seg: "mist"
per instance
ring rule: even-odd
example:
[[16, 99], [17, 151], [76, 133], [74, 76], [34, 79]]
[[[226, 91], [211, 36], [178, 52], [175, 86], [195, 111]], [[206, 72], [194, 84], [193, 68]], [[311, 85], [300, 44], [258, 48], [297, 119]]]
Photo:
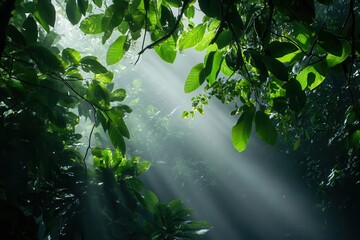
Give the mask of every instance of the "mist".
[[[233, 147], [231, 141], [231, 128], [237, 120], [229, 115], [234, 106], [225, 105], [214, 99], [210, 100], [209, 107], [205, 107], [205, 115], [196, 114], [194, 119], [185, 119], [181, 117], [183, 111], [191, 109], [191, 98], [201, 93], [201, 89], [191, 94], [184, 94], [183, 87], [185, 80], [192, 66], [203, 61], [203, 54], [195, 51], [186, 51], [178, 55], [174, 64], [166, 64], [151, 50], [145, 52], [138, 63], [134, 66], [137, 56], [137, 49], [132, 49], [121, 64], [109, 67], [116, 75], [114, 82], [115, 87], [126, 89], [128, 96], [125, 103], [131, 106], [134, 111], [125, 118], [132, 137], [127, 142], [127, 155], [132, 156], [137, 155], [153, 163], [150, 171], [141, 176], [147, 187], [156, 193], [161, 201], [169, 201], [179, 197], [192, 210], [196, 219], [209, 221], [214, 227], [204, 236], [208, 240], [223, 239], [237, 240], [246, 239], [339, 239], [342, 233], [336, 228], [337, 222], [335, 217], [324, 213], [318, 206], [319, 201], [314, 194], [314, 190], [307, 187], [298, 170], [298, 160], [283, 152], [279, 152], [279, 148], [266, 145], [253, 133], [246, 151], [239, 153]], [[58, 24], [58, 32], [63, 31], [67, 42], [59, 42], [65, 45], [71, 44], [83, 52], [97, 55], [100, 59], [104, 59], [106, 46], [100, 46], [100, 39], [95, 38], [87, 39], [91, 44], [84, 47], [81, 43], [86, 36], [79, 38], [76, 33], [68, 34], [70, 26], [62, 20]], [[102, 137], [95, 138], [92, 143], [104, 143]], [[85, 126], [80, 126], [81, 131], [88, 131]], [[89, 139], [85, 138], [83, 149]]]

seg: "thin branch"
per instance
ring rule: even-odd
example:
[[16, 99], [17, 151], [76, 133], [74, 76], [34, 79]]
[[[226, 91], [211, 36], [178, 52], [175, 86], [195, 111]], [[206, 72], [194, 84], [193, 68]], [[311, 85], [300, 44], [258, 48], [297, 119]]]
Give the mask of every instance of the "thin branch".
[[171, 37], [175, 32], [177, 30], [182, 18], [182, 17], [189, 2], [189, 0], [185, 0], [181, 9], [181, 11], [174, 26], [169, 33], [168, 33], [151, 44], [148, 45], [139, 52], [138, 55], [139, 55], [143, 54], [146, 50], [154, 48], [154, 47]]
[[[144, 37], [143, 37], [141, 49], [143, 50], [144, 49], [147, 32], [147, 28], [148, 17], [149, 1], [150, 0], [145, 0], [144, 2], [145, 6], [145, 21], [144, 26], [145, 24], [144, 29]], [[137, 60], [135, 62], [135, 66], [140, 59], [140, 56], [142, 55], [138, 54]]]

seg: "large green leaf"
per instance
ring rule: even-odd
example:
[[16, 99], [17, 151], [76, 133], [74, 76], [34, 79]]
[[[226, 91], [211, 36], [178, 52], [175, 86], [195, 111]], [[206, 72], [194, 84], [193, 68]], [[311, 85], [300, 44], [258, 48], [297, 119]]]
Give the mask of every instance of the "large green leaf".
[[204, 35], [206, 29], [206, 25], [204, 24], [199, 24], [188, 32], [183, 33], [180, 37], [178, 43], [179, 49], [185, 49], [193, 47], [197, 45], [202, 39]]
[[263, 55], [262, 54], [261, 58], [265, 65], [268, 70], [269, 71], [277, 78], [280, 80], [285, 81], [289, 80], [288, 79], [288, 71], [284, 64], [282, 63], [278, 60], [269, 56]]
[[103, 0], [93, 0], [93, 2], [97, 7], [101, 8]]
[[298, 51], [298, 49], [294, 44], [289, 42], [285, 42], [273, 41], [267, 47], [267, 52], [272, 56], [275, 58], [280, 58], [290, 53]]
[[201, 41], [196, 45], [195, 50], [200, 51], [202, 51], [206, 49], [209, 45], [213, 39], [216, 35], [216, 31], [210, 31], [206, 33], [205, 33]]
[[111, 96], [110, 101], [123, 101], [126, 97], [126, 93], [125, 89], [117, 89], [111, 93]]
[[55, 9], [50, 0], [39, 0], [37, 6], [37, 10], [41, 19], [45, 21], [46, 23], [47, 24], [53, 27], [54, 27], [56, 15]]
[[85, 16], [86, 14], [87, 9], [89, 4], [88, 0], [77, 0], [79, 9], [81, 13]]
[[306, 102], [306, 96], [304, 92], [300, 83], [295, 79], [291, 79], [290, 81], [285, 84], [284, 84], [283, 88], [286, 89], [286, 96], [288, 99], [289, 107], [294, 111], [299, 111], [305, 106]]
[[99, 81], [103, 83], [107, 83], [107, 84], [112, 82], [114, 75], [112, 72], [108, 71], [109, 72], [103, 73], [95, 74], [94, 78]]
[[332, 33], [327, 31], [321, 31], [318, 35], [318, 44], [326, 51], [336, 56], [341, 56], [343, 48], [342, 47], [342, 42], [338, 39], [339, 38]]
[[25, 38], [28, 44], [33, 44], [37, 42], [38, 32], [37, 25], [35, 21], [31, 15], [29, 15], [24, 22], [23, 25], [22, 25]]
[[68, 18], [71, 23], [71, 24], [75, 25], [78, 24], [81, 19], [81, 15], [80, 8], [79, 10], [77, 3], [76, 5], [76, 0], [69, 0], [66, 5], [66, 13]]
[[275, 144], [277, 140], [277, 132], [275, 128], [271, 122], [267, 114], [266, 114], [262, 111], [257, 111], [255, 115], [255, 122], [256, 132], [264, 142], [269, 143], [267, 144], [275, 145]]
[[192, 68], [185, 82], [185, 84], [184, 89], [185, 93], [189, 93], [195, 90], [201, 86], [205, 79], [202, 75], [201, 73], [204, 68], [204, 67], [203, 63], [199, 63]]
[[171, 37], [154, 48], [157, 54], [165, 61], [169, 63], [173, 63], [175, 61], [176, 57], [176, 53], [175, 42], [173, 38]]
[[115, 27], [118, 27], [121, 23], [125, 15], [125, 10], [127, 9], [122, 6], [115, 4], [112, 5], [108, 6], [105, 11], [105, 14], [102, 20], [102, 28], [104, 32], [112, 31]]
[[223, 59], [222, 54], [220, 51], [212, 51], [206, 56], [206, 60], [204, 72], [204, 76], [208, 81], [210, 86], [211, 85], [216, 81], [216, 80], [218, 73], [219, 73], [222, 60]]
[[109, 133], [109, 137], [111, 142], [115, 148], [119, 149], [122, 153], [123, 154], [125, 154], [126, 150], [125, 142], [122, 134], [120, 130], [116, 125], [110, 124], [108, 131]]
[[319, 63], [317, 64], [310, 65], [300, 71], [296, 77], [296, 79], [300, 82], [302, 89], [305, 89], [307, 85], [311, 91], [313, 89], [315, 88], [322, 83], [325, 79], [325, 77], [322, 72], [324, 71], [320, 71], [322, 67], [322, 65], [323, 64]]
[[337, 56], [333, 54], [329, 53], [326, 57], [326, 62], [328, 67], [332, 67], [337, 65], [341, 63], [347, 59], [351, 52], [351, 45], [346, 41], [341, 41], [342, 51], [340, 56]]
[[98, 34], [102, 32], [103, 32], [102, 25], [101, 25], [104, 14], [95, 14], [87, 17], [82, 21], [80, 25], [80, 29], [86, 34]]
[[124, 46], [126, 42], [126, 36], [121, 36], [115, 40], [109, 47], [107, 52], [106, 59], [107, 65], [112, 65], [120, 61], [123, 57], [125, 53], [124, 48]]
[[249, 108], [243, 112], [236, 124], [233, 126], [232, 131], [232, 142], [234, 147], [240, 152], [245, 150], [247, 146], [248, 140], [250, 136], [252, 127], [252, 124], [255, 112], [254, 108]]
[[62, 55], [63, 61], [64, 61], [68, 64], [77, 64], [79, 63], [81, 59], [81, 55], [80, 54], [77, 50], [71, 48], [67, 48], [62, 51]]
[[90, 71], [96, 74], [103, 73], [105, 73], [109, 71], [99, 62], [98, 58], [97, 58], [93, 56], [85, 56], [87, 57], [83, 57], [80, 61], [82, 67], [84, 71], [88, 72]]
[[219, 18], [223, 17], [222, 16], [222, 4], [220, 0], [199, 0], [198, 2], [201, 10], [203, 13], [210, 17]]
[[233, 40], [233, 36], [231, 32], [227, 30], [223, 30], [220, 34], [216, 40], [216, 43], [219, 49], [221, 49], [229, 45]]
[[64, 71], [64, 69], [59, 59], [48, 49], [44, 47], [40, 46], [33, 45], [27, 47], [26, 50], [34, 61], [35, 61], [38, 67], [44, 71], [53, 70], [51, 71], [62, 72]]

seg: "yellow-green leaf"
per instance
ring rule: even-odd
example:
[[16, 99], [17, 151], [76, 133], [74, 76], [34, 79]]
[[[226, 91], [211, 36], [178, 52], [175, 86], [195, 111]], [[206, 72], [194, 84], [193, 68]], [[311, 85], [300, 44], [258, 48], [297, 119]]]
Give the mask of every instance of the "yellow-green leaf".
[[112, 65], [120, 61], [123, 57], [125, 53], [124, 48], [124, 47], [126, 40], [126, 36], [120, 36], [119, 38], [115, 40], [115, 42], [110, 45], [107, 52], [106, 59], [107, 65]]

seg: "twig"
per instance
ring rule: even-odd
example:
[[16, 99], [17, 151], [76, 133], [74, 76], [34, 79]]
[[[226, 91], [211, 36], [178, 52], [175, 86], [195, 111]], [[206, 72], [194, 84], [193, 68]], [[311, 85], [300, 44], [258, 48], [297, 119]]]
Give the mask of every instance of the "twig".
[[[174, 26], [169, 33], [166, 34], [162, 37], [157, 40], [151, 44], [148, 45], [139, 52], [138, 55], [139, 55], [143, 54], [146, 50], [154, 48], [154, 47], [171, 37], [178, 28], [179, 25], [181, 21], [182, 17], [189, 2], [189, 0], [185, 0], [181, 9], [181, 11], [176, 22]], [[137, 62], [136, 60], [135, 65]]]

